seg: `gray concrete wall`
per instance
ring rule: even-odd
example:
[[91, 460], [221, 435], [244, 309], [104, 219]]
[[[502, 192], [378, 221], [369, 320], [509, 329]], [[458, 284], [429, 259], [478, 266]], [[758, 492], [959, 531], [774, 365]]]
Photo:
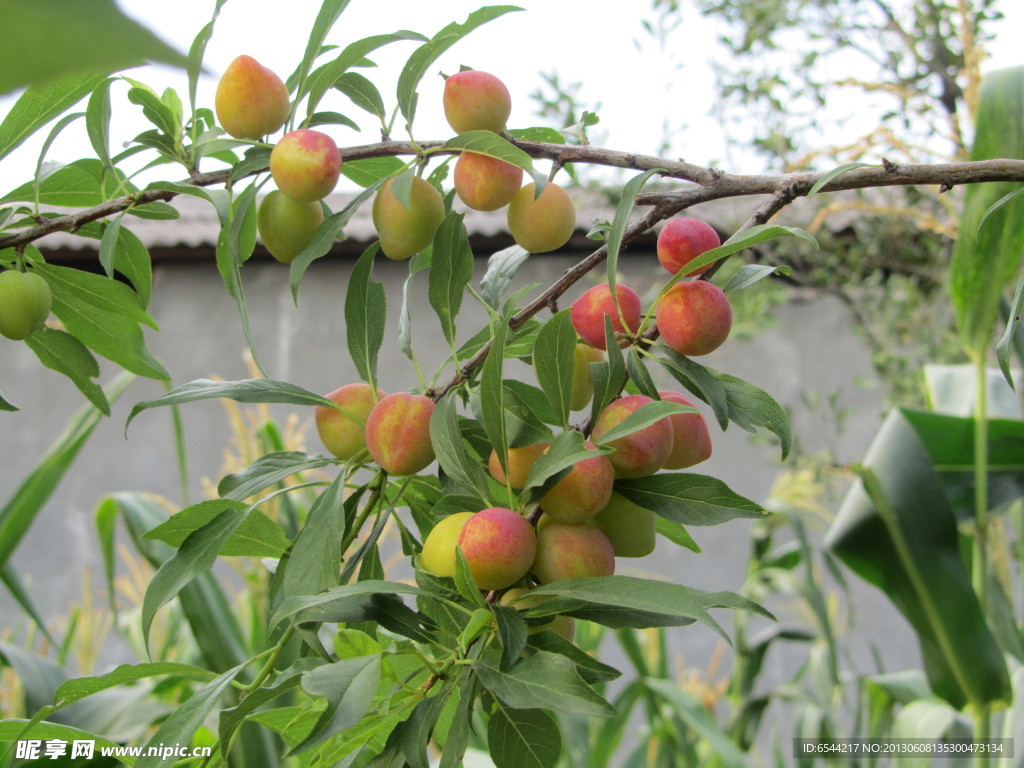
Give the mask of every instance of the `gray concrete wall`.
[[[809, 451], [832, 444], [840, 462], [861, 458], [882, 416], [883, 391], [854, 385], [858, 378], [873, 378], [869, 356], [842, 306], [831, 298], [790, 303], [775, 310], [776, 323], [749, 341], [729, 342], [704, 362], [745, 379], [768, 391], [793, 414], [794, 430]], [[124, 436], [125, 418], [132, 403], [161, 394], [160, 384], [138, 379], [100, 427], [15, 554], [13, 565], [27, 580], [44, 615], [55, 620], [80, 596], [83, 572], [90, 568], [97, 585], [103, 579], [92, 519], [96, 504], [103, 495], [117, 490], [147, 490], [180, 502], [169, 409], [143, 412]], [[292, 305], [286, 269], [272, 262], [252, 262], [242, 271], [258, 347], [269, 375], [324, 393], [357, 378], [345, 346], [343, 302], [351, 261], [329, 260], [313, 265], [301, 286], [298, 309]], [[148, 335], [150, 347], [174, 375], [176, 385], [200, 377], [247, 378], [244, 340], [235, 308], [212, 264], [161, 265], [157, 270], [151, 311], [163, 330]], [[63, 377], [41, 368], [25, 345], [0, 339], [0, 389], [23, 410], [0, 416], [0, 497], [5, 497], [34, 464], [84, 400]], [[642, 560], [620, 560], [620, 573], [660, 577], [708, 590], [742, 589], [751, 524], [740, 521], [690, 531], [705, 552], [699, 556], [662, 542], [653, 556]], [[721, 478], [739, 493], [760, 501], [766, 497], [780, 468], [778, 448], [733, 426], [723, 434], [713, 427], [714, 455], [699, 471]], [[871, 642], [884, 648], [890, 670], [916, 664], [917, 650], [907, 626], [880, 594], [852, 579], [856, 596], [857, 628], [849, 643], [862, 670], [875, 671], [867, 651]], [[230, 432], [223, 405], [213, 400], [183, 407], [193, 502], [203, 497], [203, 478], [216, 479]], [[413, 367], [396, 348], [397, 316], [407, 265], [380, 260], [375, 268], [387, 291], [389, 326], [380, 364], [380, 380], [388, 392], [416, 385]], [[421, 274], [413, 294], [414, 337], [423, 367], [429, 373], [446, 355], [446, 347], [426, 296], [426, 274]], [[698, 625], [672, 634], [672, 653], [699, 670], [707, 664], [720, 640], [709, 630]], [[642, 294], [655, 290], [664, 275], [652, 254], [630, 254], [620, 262], [625, 279]], [[856, 413], [841, 434], [803, 403], [806, 394], [838, 391], [840, 404]], [[573, 262], [566, 256], [533, 256], [516, 282], [550, 284]], [[769, 655], [768, 679], [782, 680], [804, 657], [800, 646]], [[459, 338], [467, 338], [485, 322], [484, 313], [467, 297]], [[0, 627], [24, 628], [24, 620], [7, 594], [0, 594]], [[309, 451], [320, 452], [310, 411], [274, 407], [279, 418], [295, 410], [307, 428]], [[124, 650], [112, 644], [106, 656], [113, 662]], [[582, 285], [567, 294], [565, 306], [588, 286]], [[729, 627], [729, 614], [717, 611], [717, 618]], [[819, 537], [825, 524], [811, 524]], [[486, 264], [478, 259], [478, 280]], [[665, 375], [657, 383], [674, 386]], [[803, 616], [782, 616], [803, 623]], [[785, 604], [769, 606], [785, 612]]]

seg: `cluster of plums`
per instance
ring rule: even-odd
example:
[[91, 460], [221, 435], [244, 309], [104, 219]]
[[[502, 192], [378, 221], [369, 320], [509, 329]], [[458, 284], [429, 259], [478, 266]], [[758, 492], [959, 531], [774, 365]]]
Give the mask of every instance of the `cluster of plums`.
[[[463, 150], [455, 163], [453, 178], [455, 192], [464, 205], [478, 211], [496, 211], [507, 206], [507, 223], [514, 240], [528, 252], [541, 253], [555, 250], [569, 241], [575, 226], [575, 208], [567, 192], [549, 181], [538, 196], [535, 183], [522, 185], [523, 171], [517, 166], [489, 155]], [[404, 206], [393, 191], [394, 179], [390, 179], [382, 186], [373, 203], [372, 216], [384, 255], [395, 260], [405, 260], [430, 245], [444, 215], [444, 203], [440, 192], [426, 180], [414, 176], [409, 204]], [[511, 109], [511, 97], [505, 85], [495, 75], [475, 70], [464, 70], [446, 78], [443, 94], [443, 109], [450, 126], [459, 134], [475, 131], [504, 132]]]
[[[643, 557], [654, 551], [656, 535], [656, 515], [614, 492], [615, 479], [644, 477], [666, 469], [682, 469], [706, 460], [711, 454], [711, 442], [705, 418], [696, 411], [671, 415], [633, 433], [606, 442], [603, 437], [651, 399], [640, 394], [619, 397], [601, 412], [585, 445], [594, 455], [578, 462], [539, 500], [539, 517], [502, 507], [452, 514], [440, 519], [427, 535], [418, 562], [420, 568], [442, 578], [456, 575], [456, 548], [460, 548], [479, 588], [504, 592], [500, 599], [526, 609], [535, 603], [528, 594], [531, 583], [544, 584], [564, 579], [613, 575], [616, 557]], [[424, 470], [435, 458], [430, 439], [430, 420], [435, 404], [426, 396], [404, 393], [386, 395], [362, 382], [349, 384], [326, 396], [336, 405], [317, 407], [315, 417], [319, 437], [329, 451], [344, 461], [368, 457], [393, 475], [408, 475]], [[509, 449], [503, 466], [495, 450], [489, 455], [488, 468], [494, 480], [514, 491], [524, 489], [533, 466], [550, 444], [538, 443]], [[576, 375], [571, 406], [575, 411], [586, 407], [593, 393], [590, 376]], [[587, 363], [602, 355], [582, 342], [576, 348], [576, 373], [588, 371]], [[681, 392], [660, 391], [661, 400], [694, 406]], [[572, 621], [559, 616], [553, 627], [564, 634], [572, 632]], [[608, 454], [597, 451], [599, 445], [614, 450]]]
[[[279, 262], [290, 263], [310, 244], [325, 215], [320, 201], [336, 187], [343, 161], [334, 139], [319, 131], [302, 128], [286, 133], [272, 148], [269, 165], [277, 189], [264, 197], [258, 208], [258, 231], [265, 247]], [[467, 208], [492, 212], [507, 206], [508, 228], [518, 244], [532, 253], [553, 251], [568, 242], [575, 226], [575, 208], [567, 192], [549, 181], [537, 196], [535, 183], [523, 185], [521, 168], [485, 154], [463, 151], [456, 161], [453, 175], [455, 191]], [[287, 88], [278, 75], [244, 54], [231, 62], [219, 81], [214, 102], [219, 123], [234, 138], [257, 140], [279, 131], [287, 121], [291, 107]], [[384, 255], [395, 260], [405, 260], [429, 246], [445, 214], [444, 200], [435, 186], [416, 175], [407, 196], [395, 194], [396, 177], [387, 180], [376, 193], [372, 208], [372, 218]], [[481, 71], [463, 70], [445, 79], [443, 108], [450, 126], [459, 134], [471, 131], [503, 132], [512, 107], [509, 91], [497, 77]]]
[[[717, 349], [728, 337], [732, 324], [732, 311], [728, 298], [722, 289], [707, 280], [694, 279], [676, 283], [659, 298], [654, 312], [661, 340], [673, 350], [688, 356], [705, 355]], [[625, 345], [640, 329], [643, 317], [641, 301], [636, 291], [620, 282], [613, 287], [606, 283], [589, 288], [571, 307], [572, 322], [580, 338], [599, 350], [606, 348], [605, 317], [610, 318], [613, 329]], [[660, 232], [656, 243], [659, 262], [673, 275], [682, 273], [687, 277], [696, 278], [711, 268], [710, 263], [689, 272], [682, 272], [690, 262], [721, 243], [716, 231], [700, 219], [689, 217], [678, 217], [669, 221]]]
[[[638, 431], [607, 441], [602, 439], [651, 398], [637, 394], [618, 397], [598, 415], [585, 445], [594, 455], [578, 462], [547, 491], [532, 514], [502, 507], [452, 514], [438, 521], [426, 537], [417, 565], [442, 578], [456, 575], [456, 550], [460, 548], [478, 586], [521, 608], [531, 607], [530, 584], [613, 574], [616, 557], [643, 557], [655, 549], [655, 515], [613, 491], [616, 478], [642, 478], [666, 469], [683, 469], [709, 458], [712, 449], [706, 422], [697, 411], [671, 415]], [[363, 383], [352, 383], [327, 395], [334, 405], [315, 408], [316, 427], [324, 448], [343, 461], [372, 461], [391, 475], [411, 475], [425, 470], [436, 458], [429, 435], [434, 402], [426, 396], [409, 393], [386, 394]], [[324, 217], [320, 201], [335, 188], [343, 160], [333, 140], [318, 131], [301, 129], [285, 134], [270, 152], [270, 171], [278, 189], [262, 199], [257, 217], [264, 245], [280, 262], [290, 262], [307, 246]], [[705, 355], [719, 346], [729, 334], [733, 315], [724, 292], [700, 276], [710, 265], [686, 272], [687, 263], [721, 243], [715, 230], [699, 219], [679, 217], [668, 222], [658, 235], [659, 262], [679, 280], [660, 296], [655, 311], [660, 337], [669, 347], [685, 355]], [[518, 244], [532, 254], [556, 250], [568, 241], [575, 227], [575, 208], [566, 191], [549, 181], [538, 196], [535, 183], [523, 185], [523, 170], [489, 155], [463, 150], [452, 172], [455, 191], [464, 206], [490, 212], [507, 207], [508, 228]], [[583, 410], [594, 396], [589, 364], [604, 358], [606, 317], [623, 346], [634, 342], [643, 322], [640, 297], [629, 286], [602, 284], [589, 289], [571, 306], [571, 320], [580, 340], [576, 345], [571, 409]], [[281, 80], [250, 57], [240, 55], [223, 74], [216, 96], [217, 117], [227, 132], [238, 138], [259, 139], [282, 128], [290, 111], [287, 89]], [[396, 176], [382, 184], [373, 202], [372, 217], [385, 256], [405, 260], [430, 245], [446, 211], [440, 191], [417, 175], [402, 195], [395, 193]], [[498, 78], [482, 71], [464, 70], [445, 78], [443, 105], [447, 121], [458, 134], [474, 131], [504, 132], [511, 110], [510, 92]], [[493, 451], [487, 464], [492, 477], [511, 491], [524, 490], [532, 467], [550, 444], [539, 443], [510, 448], [503, 462]], [[660, 398], [690, 406], [694, 405], [679, 392], [660, 392]], [[554, 628], [571, 633], [571, 621], [559, 616]]]

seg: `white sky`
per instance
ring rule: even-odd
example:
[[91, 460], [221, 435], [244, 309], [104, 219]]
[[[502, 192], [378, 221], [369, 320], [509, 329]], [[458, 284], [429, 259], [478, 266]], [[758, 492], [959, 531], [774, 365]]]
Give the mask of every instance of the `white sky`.
[[[514, 3], [526, 9], [489, 22], [449, 49], [431, 69], [422, 84], [414, 135], [421, 139], [445, 138], [451, 135], [440, 108], [442, 83], [437, 71], [456, 72], [460, 63], [497, 74], [506, 84], [514, 97], [510, 128], [539, 124], [530, 95], [541, 84], [540, 72], [557, 71], [563, 83], [583, 83], [578, 96], [585, 105], [600, 105], [601, 124], [591, 133], [604, 147], [656, 154], [665, 125], [685, 126], [683, 140], [674, 142], [689, 161], [703, 164], [722, 163], [726, 153], [722, 131], [708, 115], [714, 95], [714, 80], [708, 65], [715, 35], [712, 23], [690, 10], [684, 31], [671, 39], [687, 46], [666, 54], [641, 27], [641, 18], [650, 13], [648, 0], [520, 0]], [[211, 106], [217, 77], [235, 56], [248, 53], [283, 77], [292, 71], [303, 53], [307, 32], [321, 4], [313, 0], [231, 0], [223, 8], [207, 52], [206, 65], [210, 73], [200, 84], [199, 103]], [[450, 20], [462, 21], [487, 0], [445, 0], [441, 3], [418, 0], [353, 0], [326, 41], [341, 46], [365, 36], [408, 29], [430, 36]], [[195, 34], [209, 19], [214, 0], [177, 0], [172, 6], [147, 0], [119, 0], [123, 8], [180, 50], [187, 51]], [[1003, 31], [993, 45], [986, 70], [1024, 63], [1015, 31], [1024, 30], [1024, 2], [1003, 0]], [[362, 71], [376, 83], [389, 107], [394, 105], [394, 84], [401, 66], [417, 43], [398, 42], [371, 54], [380, 69]], [[30, 178], [46, 130], [0, 163], [0, 189], [7, 190]], [[114, 148], [148, 127], [137, 108], [124, 98], [126, 86], [115, 86], [112, 143]], [[339, 125], [327, 128], [341, 147], [375, 141], [378, 137], [375, 120], [338, 95], [336, 104], [324, 103], [321, 108], [337, 108], [367, 127], [362, 135]], [[51, 150], [47, 158], [64, 162], [90, 154], [83, 121], [77, 121]], [[183, 72], [164, 68], [135, 69], [130, 75], [159, 90], [173, 86], [185, 101], [188, 87]], [[756, 172], [760, 167], [728, 167], [735, 172]], [[4, 114], [12, 100], [0, 98], [0, 114]]]

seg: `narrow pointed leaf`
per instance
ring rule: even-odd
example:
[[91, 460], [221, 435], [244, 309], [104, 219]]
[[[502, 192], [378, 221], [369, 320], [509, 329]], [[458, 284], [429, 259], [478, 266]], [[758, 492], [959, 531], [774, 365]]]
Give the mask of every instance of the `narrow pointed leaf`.
[[407, 123], [411, 125], [415, 114], [418, 86], [428, 69], [445, 51], [476, 28], [511, 11], [523, 10], [515, 6], [489, 6], [470, 13], [465, 22], [460, 24], [454, 22], [446, 26], [415, 51], [404, 66], [398, 81], [397, 90], [399, 108]]
[[967, 703], [988, 704], [1009, 698], [1009, 681], [1004, 659], [985, 622], [967, 570], [960, 556], [956, 519], [931, 460], [903, 412], [895, 409], [887, 418], [864, 459], [860, 482], [850, 490], [827, 536], [825, 545], [856, 573], [885, 592], [913, 626], [920, 642], [924, 665], [933, 691], [958, 709]]

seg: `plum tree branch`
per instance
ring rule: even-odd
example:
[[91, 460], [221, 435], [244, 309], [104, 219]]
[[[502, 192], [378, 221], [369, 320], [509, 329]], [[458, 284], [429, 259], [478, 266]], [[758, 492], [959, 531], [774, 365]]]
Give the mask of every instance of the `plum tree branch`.
[[[637, 197], [637, 203], [671, 210], [667, 215], [708, 200], [775, 193], [780, 188], [790, 188], [794, 196], [805, 196], [827, 172], [805, 172], [784, 174], [737, 175], [683, 161], [601, 148], [515, 140], [514, 144], [534, 158], [551, 160], [557, 163], [580, 163], [641, 171], [660, 169], [662, 177], [691, 182], [696, 186], [668, 192], [643, 193]], [[996, 159], [992, 160], [939, 164], [914, 164], [896, 165], [891, 163], [852, 170], [832, 180], [820, 191], [827, 192], [874, 187], [917, 185], [939, 185], [945, 190], [964, 184], [998, 181], [1024, 182], [1024, 160]], [[0, 236], [0, 250], [33, 242], [55, 232], [73, 232], [86, 224], [147, 203], [172, 200], [176, 192], [164, 190], [145, 190], [136, 194], [114, 199], [77, 212], [44, 220], [15, 233]], [[342, 157], [347, 161], [388, 156], [415, 156], [427, 149], [438, 155], [457, 154], [460, 150], [443, 148], [444, 142], [432, 141], [416, 143], [388, 141], [342, 149]], [[229, 170], [192, 175], [180, 183], [200, 187], [227, 184]]]

